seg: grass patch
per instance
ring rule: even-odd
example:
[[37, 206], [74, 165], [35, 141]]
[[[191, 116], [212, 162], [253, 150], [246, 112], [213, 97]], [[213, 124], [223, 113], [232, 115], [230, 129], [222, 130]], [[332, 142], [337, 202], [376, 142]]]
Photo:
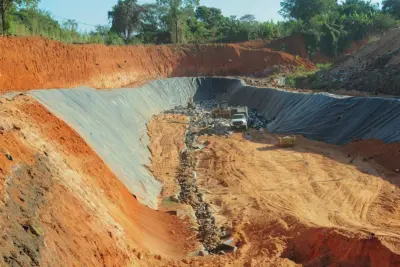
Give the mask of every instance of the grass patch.
[[286, 80], [285, 85], [289, 87], [296, 88], [304, 88], [309, 87], [314, 88], [314, 86], [317, 87], [321, 87], [322, 84], [323, 86], [323, 82], [317, 74], [322, 73], [328, 71], [331, 67], [331, 63], [326, 63], [328, 64], [318, 64], [316, 65], [316, 69], [312, 70], [307, 70], [302, 66], [298, 67], [295, 71], [286, 75]]

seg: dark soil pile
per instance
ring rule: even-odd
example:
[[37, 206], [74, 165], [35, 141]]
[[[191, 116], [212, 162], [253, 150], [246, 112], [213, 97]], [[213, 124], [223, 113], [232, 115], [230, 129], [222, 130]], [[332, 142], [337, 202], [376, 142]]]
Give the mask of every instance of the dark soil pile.
[[395, 29], [386, 33], [378, 40], [367, 45], [356, 54], [344, 56], [329, 73], [324, 74], [325, 86], [328, 89], [337, 88], [348, 90], [353, 90], [369, 92], [375, 94], [400, 95], [400, 29]]

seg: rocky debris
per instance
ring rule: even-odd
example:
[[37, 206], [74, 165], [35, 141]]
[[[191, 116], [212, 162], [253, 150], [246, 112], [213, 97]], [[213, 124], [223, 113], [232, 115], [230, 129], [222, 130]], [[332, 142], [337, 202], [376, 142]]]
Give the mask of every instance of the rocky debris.
[[248, 126], [251, 128], [259, 129], [268, 127], [267, 126], [268, 122], [261, 113], [254, 109], [249, 109]]
[[198, 102], [199, 107], [204, 110], [208, 111], [212, 111], [213, 107], [220, 102], [220, 101], [213, 99], [209, 100], [203, 100]]
[[190, 205], [194, 209], [199, 227], [199, 235], [206, 250], [212, 252], [220, 245], [220, 229], [215, 226], [215, 220], [212, 216], [207, 204], [203, 200], [194, 179], [193, 172], [195, 168], [196, 162], [192, 154], [189, 149], [184, 149], [181, 154], [181, 167], [178, 174], [178, 181], [181, 188], [181, 192], [179, 198], [181, 202]]
[[[197, 102], [194, 108], [190, 109], [186, 107], [182, 106], [178, 106], [170, 110], [163, 112], [169, 114], [179, 114], [188, 116], [192, 116], [194, 118], [193, 123], [194, 128], [199, 129], [198, 135], [208, 134], [209, 135], [219, 135], [230, 136], [232, 135], [230, 119], [224, 118], [214, 118], [211, 111], [212, 111], [214, 105], [220, 102], [216, 100], [205, 100]], [[257, 129], [266, 128], [268, 122], [261, 113], [254, 109], [249, 109], [248, 127]]]
[[[185, 148], [181, 151], [180, 160], [180, 168], [177, 175], [177, 179], [181, 189], [178, 198], [180, 202], [190, 205], [194, 211], [198, 226], [198, 235], [202, 242], [204, 249], [199, 250], [195, 255], [204, 256], [210, 254], [216, 254], [227, 248], [226, 252], [235, 251], [230, 248], [224, 247], [221, 239], [225, 233], [216, 224], [209, 205], [205, 201], [205, 196], [203, 191], [198, 188], [196, 183], [197, 175], [195, 170], [197, 162], [194, 153], [198, 148], [197, 140], [199, 135], [204, 134], [225, 134], [230, 130], [230, 126], [228, 122], [221, 119], [213, 119], [208, 112], [191, 112], [196, 115], [191, 116], [190, 124], [185, 136]], [[180, 109], [179, 112], [187, 112]], [[204, 146], [208, 144], [201, 144]]]
[[[226, 237], [226, 229], [219, 228], [216, 224], [215, 218], [212, 214], [212, 209], [210, 205], [206, 203], [205, 193], [197, 187], [196, 181], [197, 175], [195, 169], [197, 163], [193, 153], [200, 150], [209, 145], [206, 143], [198, 143], [198, 137], [202, 135], [217, 135], [229, 137], [232, 135], [230, 119], [224, 118], [214, 118], [212, 114], [213, 106], [220, 101], [215, 100], [209, 100], [205, 101], [201, 101], [187, 107], [179, 106], [164, 112], [170, 114], [181, 114], [191, 117], [188, 129], [185, 135], [185, 148], [181, 151], [180, 160], [180, 168], [177, 175], [177, 180], [181, 189], [179, 195], [174, 197], [174, 200], [190, 205], [193, 209], [197, 224], [198, 235], [202, 242], [204, 249], [200, 249], [195, 255], [204, 256], [210, 254], [219, 254], [234, 253], [237, 249], [231, 236]], [[255, 110], [249, 110], [249, 127], [255, 128], [261, 130], [267, 126], [268, 121], [264, 119], [263, 115]]]

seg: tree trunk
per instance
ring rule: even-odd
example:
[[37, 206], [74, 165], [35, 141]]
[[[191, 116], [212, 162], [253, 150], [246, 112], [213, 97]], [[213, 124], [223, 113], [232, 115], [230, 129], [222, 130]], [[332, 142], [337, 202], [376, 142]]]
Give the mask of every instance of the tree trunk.
[[178, 31], [178, 27], [179, 29], [178, 24], [178, 18], [176, 21], [176, 44], [180, 43], [179, 42], [179, 41], [178, 37], [179, 39], [178, 35], [179, 37], [178, 33], [179, 35]]
[[0, 12], [2, 28], [2, 35], [4, 35], [6, 31], [5, 18], [5, 5], [4, 0], [0, 0]]

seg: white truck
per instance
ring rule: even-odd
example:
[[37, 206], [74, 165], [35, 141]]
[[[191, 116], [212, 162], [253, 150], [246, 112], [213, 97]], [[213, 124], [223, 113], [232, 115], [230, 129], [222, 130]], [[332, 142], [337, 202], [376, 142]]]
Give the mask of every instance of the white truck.
[[243, 129], [247, 130], [248, 128], [248, 108], [246, 107], [235, 107], [231, 109], [231, 127], [234, 129]]

